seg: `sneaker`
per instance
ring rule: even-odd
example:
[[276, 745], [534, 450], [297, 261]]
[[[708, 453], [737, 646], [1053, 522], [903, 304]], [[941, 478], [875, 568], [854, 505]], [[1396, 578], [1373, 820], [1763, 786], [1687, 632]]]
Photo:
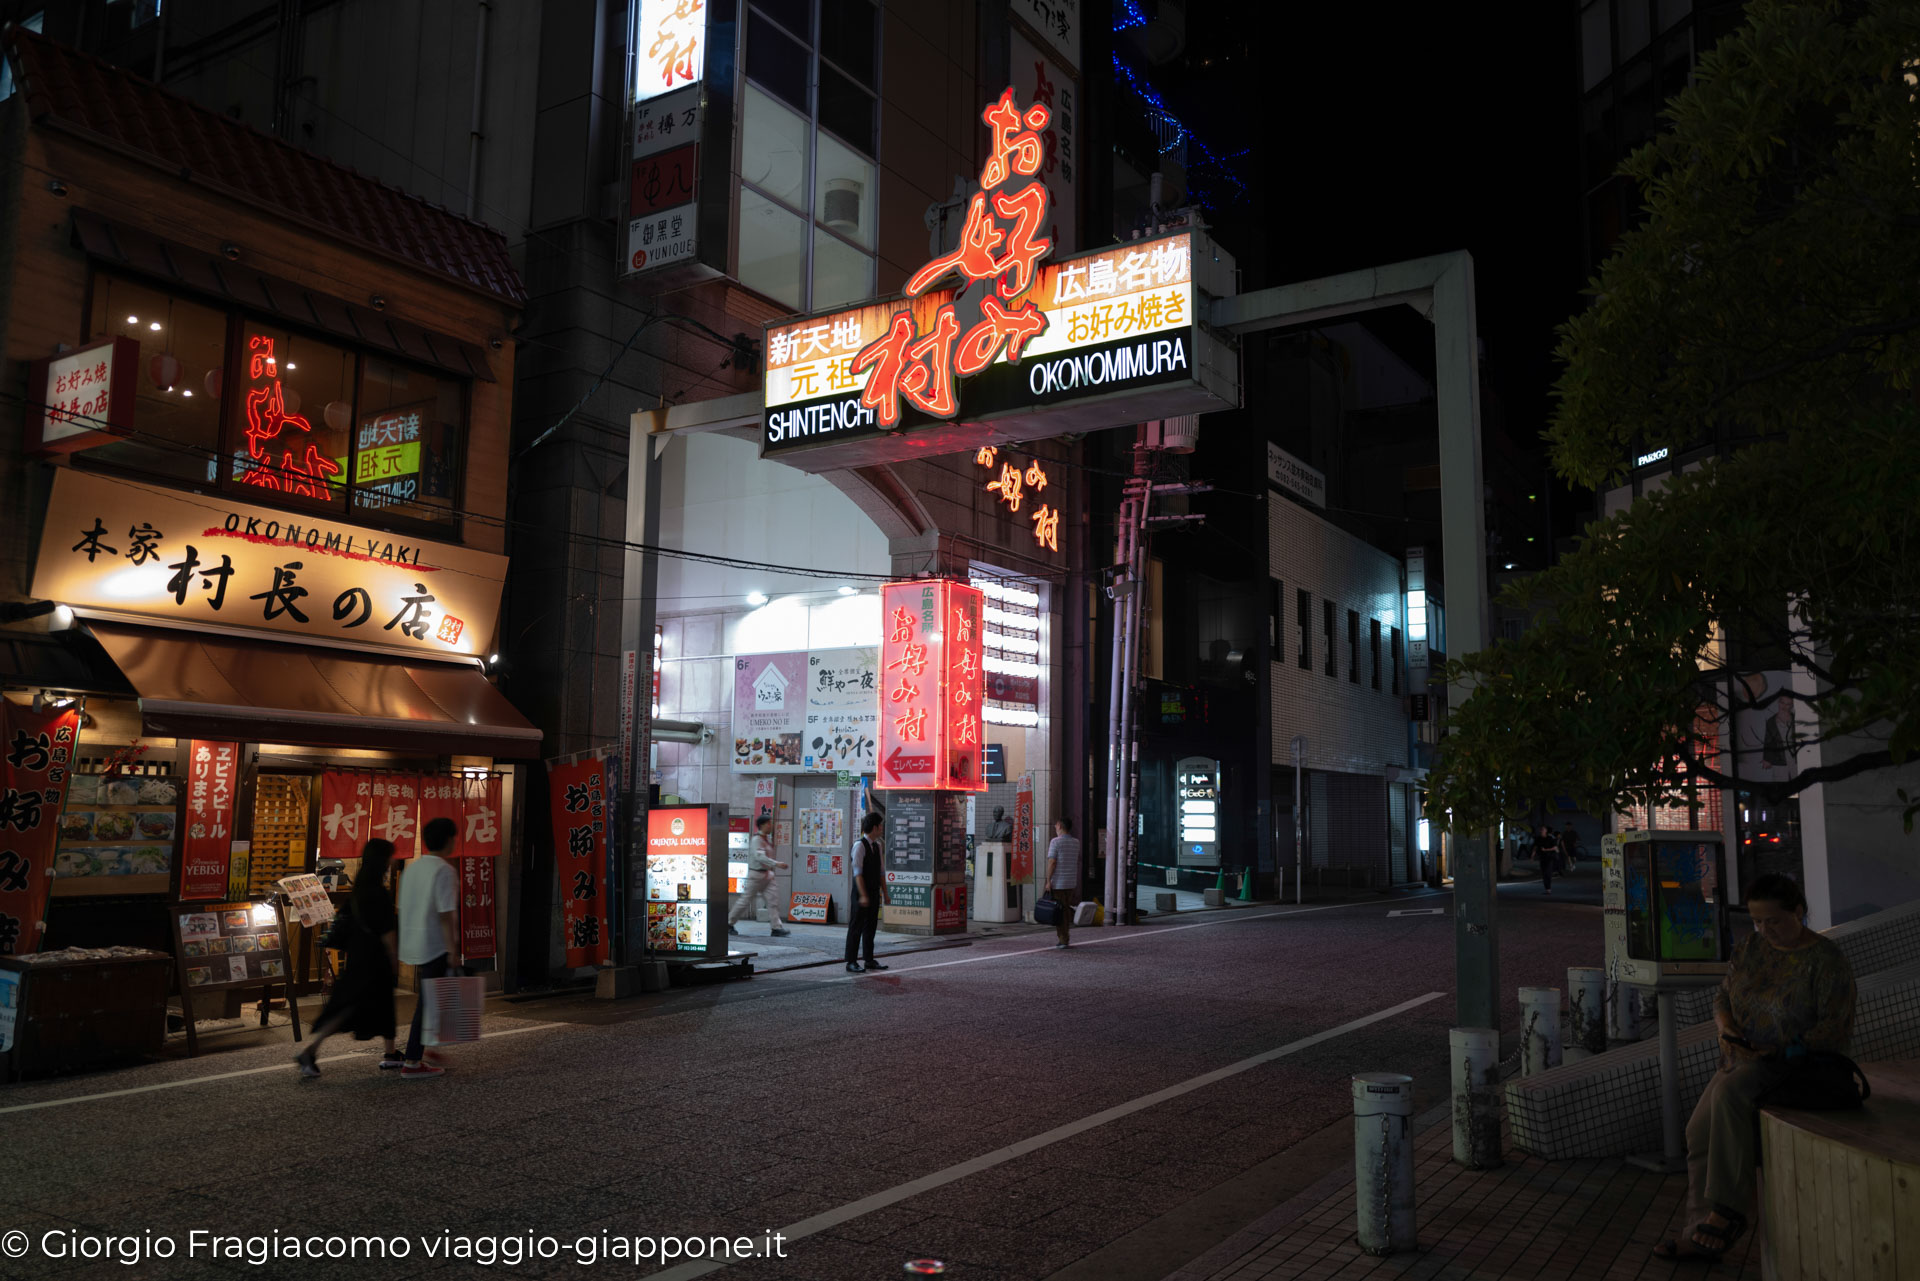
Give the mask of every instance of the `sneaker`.
[[423, 1052], [423, 1062], [442, 1071], [450, 1071], [453, 1064], [441, 1053], [432, 1049], [428, 1049]]
[[417, 1064], [408, 1064], [402, 1067], [400, 1074], [402, 1079], [416, 1079], [441, 1076], [445, 1074], [445, 1069], [424, 1062]]
[[783, 929], [775, 929], [771, 931], [771, 937], [786, 937], [790, 936], [790, 931]]
[[302, 1079], [314, 1079], [320, 1077], [321, 1072], [313, 1058], [310, 1051], [304, 1051], [295, 1057], [294, 1062]]
[[738, 936], [739, 932], [732, 923], [728, 923], [727, 932], [730, 936]]
[[397, 1070], [405, 1067], [405, 1058], [402, 1052], [397, 1051], [389, 1055], [384, 1055], [377, 1064], [379, 1070]]
[[865, 969], [868, 971], [883, 971], [890, 968], [870, 958], [865, 963]]

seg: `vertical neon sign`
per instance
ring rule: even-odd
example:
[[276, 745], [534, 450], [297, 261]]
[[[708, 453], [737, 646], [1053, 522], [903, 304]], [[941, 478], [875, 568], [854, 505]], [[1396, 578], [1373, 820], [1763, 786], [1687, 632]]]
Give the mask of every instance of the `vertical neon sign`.
[[880, 766], [876, 785], [882, 789], [985, 790], [982, 718], [984, 691], [982, 592], [966, 584], [942, 578], [886, 584], [882, 591], [884, 639], [881, 656]]

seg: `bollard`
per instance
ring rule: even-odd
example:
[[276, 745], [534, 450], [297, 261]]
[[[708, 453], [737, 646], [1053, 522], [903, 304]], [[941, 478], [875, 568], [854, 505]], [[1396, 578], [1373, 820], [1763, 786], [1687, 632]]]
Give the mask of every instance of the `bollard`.
[[1560, 1035], [1560, 990], [1552, 987], [1521, 987], [1519, 992], [1522, 1020], [1522, 1050], [1521, 1075], [1530, 1076], [1559, 1065], [1562, 1058]]
[[1413, 1146], [1410, 1133], [1413, 1103], [1412, 1077], [1397, 1074], [1379, 1073], [1352, 1076], [1355, 1124], [1355, 1166], [1358, 1244], [1369, 1255], [1382, 1255], [1416, 1248]]
[[1611, 1041], [1637, 1042], [1642, 1036], [1641, 1010], [1637, 987], [1612, 977], [1607, 979], [1606, 996], [1606, 1034]]
[[1568, 967], [1569, 1018], [1570, 1024], [1566, 1061], [1576, 1061], [1604, 1051], [1607, 1047], [1607, 1033], [1605, 1004], [1606, 982], [1604, 969], [1598, 967]]
[[1453, 1148], [1454, 1160], [1469, 1169], [1482, 1170], [1502, 1165], [1498, 1082], [1499, 1030], [1488, 1028], [1456, 1028], [1450, 1030], [1452, 1093]]

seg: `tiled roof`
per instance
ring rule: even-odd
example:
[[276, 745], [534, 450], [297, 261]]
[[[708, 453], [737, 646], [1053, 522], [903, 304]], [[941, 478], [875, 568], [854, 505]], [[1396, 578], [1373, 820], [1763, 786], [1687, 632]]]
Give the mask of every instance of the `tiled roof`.
[[318, 228], [517, 305], [526, 302], [526, 292], [508, 256], [506, 239], [497, 231], [215, 112], [116, 66], [16, 26], [5, 34], [20, 90], [35, 123], [52, 124], [141, 155], [162, 168], [234, 198]]

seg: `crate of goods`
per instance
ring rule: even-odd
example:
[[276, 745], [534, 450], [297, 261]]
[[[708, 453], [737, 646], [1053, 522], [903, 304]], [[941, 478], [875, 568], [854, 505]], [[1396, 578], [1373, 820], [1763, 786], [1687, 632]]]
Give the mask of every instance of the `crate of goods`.
[[157, 1054], [162, 1049], [172, 960], [167, 954], [138, 947], [82, 948], [0, 957], [0, 970], [7, 970], [12, 1004], [12, 1046], [4, 1059], [13, 1078], [84, 1068], [116, 1060]]

